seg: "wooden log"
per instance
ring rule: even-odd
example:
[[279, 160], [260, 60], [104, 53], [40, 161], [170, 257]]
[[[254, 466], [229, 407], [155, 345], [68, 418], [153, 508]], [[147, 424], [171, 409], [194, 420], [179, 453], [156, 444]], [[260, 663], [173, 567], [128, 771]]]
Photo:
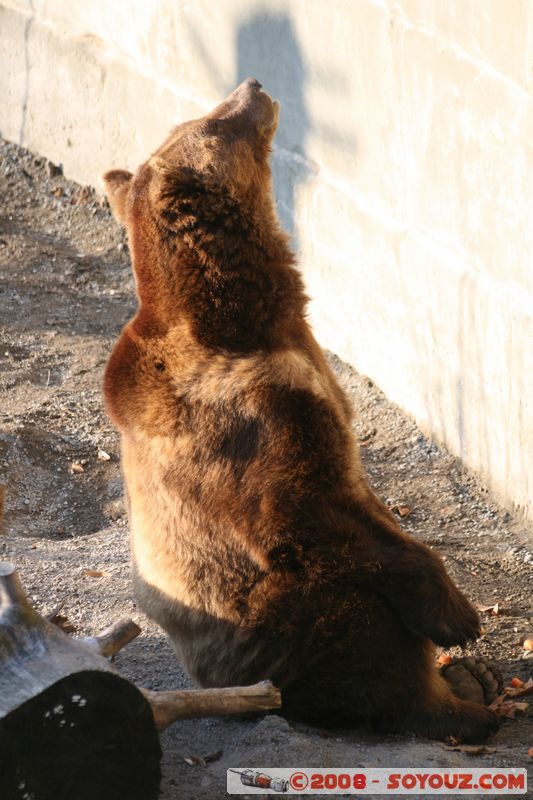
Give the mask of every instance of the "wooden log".
[[144, 695], [150, 703], [157, 729], [161, 731], [179, 719], [247, 713], [252, 712], [259, 713], [281, 707], [281, 693], [270, 681], [264, 681], [254, 685], [242, 687], [181, 691], [153, 691], [142, 689]]
[[36, 612], [27, 601], [13, 565], [0, 562], [0, 799], [58, 800], [63, 797], [81, 800], [125, 800], [158, 798], [161, 751], [150, 705], [139, 690], [116, 672], [108, 662], [83, 642], [71, 638]]
[[129, 618], [122, 618], [94, 637], [85, 637], [81, 641], [104, 657], [110, 657], [115, 655], [124, 647], [141, 633], [141, 628], [134, 621]]

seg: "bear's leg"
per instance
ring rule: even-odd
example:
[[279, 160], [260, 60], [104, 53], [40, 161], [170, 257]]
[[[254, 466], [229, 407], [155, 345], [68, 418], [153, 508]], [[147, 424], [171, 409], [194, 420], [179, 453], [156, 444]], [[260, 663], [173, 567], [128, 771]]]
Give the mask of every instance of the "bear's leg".
[[446, 685], [435, 690], [432, 701], [422, 708], [411, 714], [405, 719], [402, 729], [411, 731], [420, 736], [442, 740], [452, 737], [463, 743], [478, 743], [484, 741], [498, 730], [499, 724], [495, 713], [485, 706], [475, 702], [457, 698], [451, 691], [451, 689]]
[[385, 598], [411, 631], [444, 647], [457, 645], [464, 646], [468, 640], [476, 640], [480, 634], [480, 621], [477, 611], [457, 587], [447, 573], [441, 558], [428, 547], [402, 532], [386, 510], [382, 510], [376, 501], [376, 507], [368, 518], [365, 533], [356, 540], [354, 555], [358, 560], [353, 569], [355, 582], [362, 588], [368, 588]]
[[[481, 703], [461, 699], [454, 694], [450, 685], [433, 665], [433, 657], [428, 649], [425, 664], [420, 663], [416, 665], [421, 683], [420, 690], [403, 719], [397, 719], [396, 730], [409, 730], [420, 736], [441, 740], [451, 737], [466, 743], [479, 743], [497, 731], [499, 724], [498, 719], [494, 712]], [[425, 668], [424, 674], [420, 673]]]
[[[451, 736], [462, 742], [478, 743], [483, 741], [498, 730], [498, 720], [494, 712], [482, 704], [458, 698], [434, 665], [434, 656], [426, 657], [426, 651], [432, 651], [430, 643], [419, 639], [418, 644], [411, 641], [409, 648], [401, 652], [401, 645], [390, 648], [383, 661], [378, 654], [373, 669], [367, 663], [362, 670], [356, 663], [351, 683], [347, 674], [340, 674], [341, 664], [336, 667], [333, 654], [327, 661], [329, 675], [325, 665], [322, 674], [304, 674], [282, 691], [284, 715], [325, 727], [351, 727], [367, 724], [380, 733], [409, 732], [432, 739], [445, 740]], [[351, 660], [347, 657], [344, 664], [349, 665]], [[408, 643], [411, 634], [405, 631]]]
[[[342, 595], [342, 602], [334, 591], [321, 597], [320, 608], [322, 624], [308, 628], [309, 635], [301, 638], [290, 662], [299, 663], [299, 671], [284, 684], [282, 675], [271, 675], [275, 684], [281, 685], [284, 711], [289, 717], [300, 718], [322, 727], [355, 726], [369, 724], [381, 732], [411, 732], [431, 738], [442, 739], [452, 736], [467, 742], [482, 741], [497, 729], [497, 719], [494, 713], [483, 705], [458, 698], [435, 665], [435, 649], [431, 642], [412, 633], [402, 622], [388, 603], [375, 593], [358, 590], [349, 595]], [[290, 606], [298, 607], [296, 599]]]
[[480, 634], [480, 622], [478, 612], [448, 576], [440, 559], [420, 544], [418, 553], [410, 553], [409, 563], [402, 564], [401, 558], [391, 570], [392, 579], [384, 582], [387, 591], [380, 591], [381, 587], [374, 587], [388, 600], [410, 630], [442, 647], [465, 646], [469, 640], [476, 640]]

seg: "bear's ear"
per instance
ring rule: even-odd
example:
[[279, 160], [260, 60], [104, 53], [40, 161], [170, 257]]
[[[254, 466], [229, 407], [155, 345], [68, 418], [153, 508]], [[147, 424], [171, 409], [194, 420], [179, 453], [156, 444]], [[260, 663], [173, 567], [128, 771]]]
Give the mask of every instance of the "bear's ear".
[[155, 174], [157, 178], [161, 179], [169, 185], [176, 189], [192, 183], [196, 183], [199, 177], [197, 171], [191, 168], [180, 165], [158, 156], [152, 156], [148, 162]]
[[114, 216], [120, 224], [125, 224], [125, 205], [127, 194], [131, 185], [132, 173], [126, 170], [118, 169], [108, 171], [102, 177], [103, 186]]
[[186, 192], [193, 191], [205, 185], [205, 175], [201, 175], [198, 170], [177, 164], [157, 156], [153, 156], [148, 162], [153, 171], [155, 180], [151, 182], [150, 187], [151, 196], [154, 202], [163, 202]]

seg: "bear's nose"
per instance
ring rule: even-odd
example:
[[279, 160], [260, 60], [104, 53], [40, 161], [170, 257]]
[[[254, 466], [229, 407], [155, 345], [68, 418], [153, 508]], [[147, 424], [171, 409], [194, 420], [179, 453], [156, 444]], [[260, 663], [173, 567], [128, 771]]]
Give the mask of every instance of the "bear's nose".
[[273, 103], [270, 97], [262, 91], [262, 86], [257, 79], [249, 77], [238, 86], [223, 103], [218, 106], [208, 115], [209, 119], [225, 120], [232, 125], [235, 132], [249, 128], [266, 129], [271, 125], [275, 115]]
[[257, 79], [249, 77], [241, 84], [241, 88], [246, 88], [250, 90], [259, 90], [263, 87]]

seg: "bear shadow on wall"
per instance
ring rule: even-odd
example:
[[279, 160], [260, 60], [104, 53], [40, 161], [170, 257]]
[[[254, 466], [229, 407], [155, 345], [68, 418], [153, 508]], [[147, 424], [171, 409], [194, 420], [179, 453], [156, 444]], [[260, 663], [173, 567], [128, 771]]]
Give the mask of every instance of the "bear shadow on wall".
[[284, 14], [272, 14], [260, 12], [241, 22], [236, 31], [236, 72], [232, 86], [227, 87], [230, 92], [247, 77], [257, 78], [271, 96], [281, 102], [281, 119], [275, 142], [272, 166], [278, 212], [286, 229], [293, 235], [297, 234], [295, 219], [295, 207], [298, 184], [308, 179], [308, 171], [301, 159], [305, 157], [306, 142], [310, 129], [310, 121], [305, 102], [304, 92], [307, 75], [307, 69], [290, 18]]
[[[190, 24], [188, 34], [196, 52], [196, 56], [210, 73], [210, 80], [220, 100], [248, 77], [256, 78], [270, 96], [281, 103], [280, 123], [273, 144], [272, 174], [277, 209], [284, 228], [293, 236], [296, 250], [299, 236], [297, 200], [299, 187], [316, 176], [319, 168], [309, 153], [310, 135], [341, 151], [346, 159], [355, 159], [357, 152], [357, 141], [352, 131], [342, 127], [338, 120], [331, 120], [331, 98], [342, 96], [343, 107], [353, 107], [348, 76], [343, 69], [342, 73], [330, 63], [325, 67], [321, 58], [316, 59], [305, 53], [299, 42], [294, 23], [287, 13], [260, 11], [243, 17], [236, 25], [234, 37], [235, 67], [230, 79], [222, 77], [227, 74], [206, 42], [202, 31]], [[323, 95], [324, 103], [311, 113], [305, 96], [312, 83], [313, 92]], [[322, 53], [327, 52], [329, 42], [325, 34], [319, 43]], [[355, 69], [353, 62], [346, 69]], [[317, 39], [322, 34], [317, 30]]]

